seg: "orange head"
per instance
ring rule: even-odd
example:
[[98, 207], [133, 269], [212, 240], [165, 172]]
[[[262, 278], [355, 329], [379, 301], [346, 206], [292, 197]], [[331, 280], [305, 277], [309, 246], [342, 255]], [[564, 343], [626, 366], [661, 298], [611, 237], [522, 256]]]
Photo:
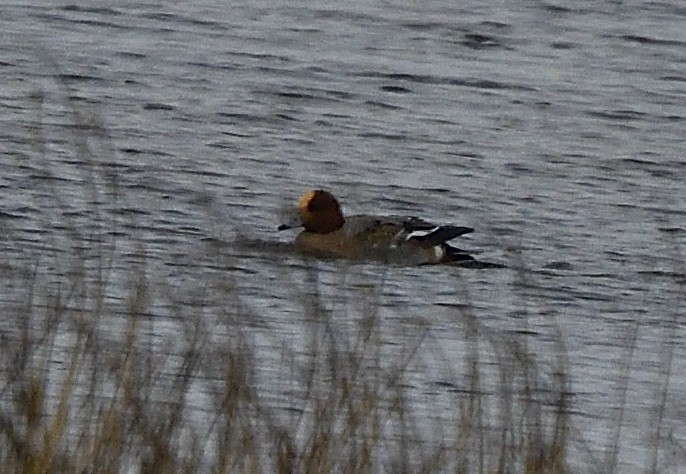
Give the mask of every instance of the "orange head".
[[324, 234], [332, 232], [341, 228], [345, 222], [343, 216], [340, 206], [336, 198], [329, 192], [322, 190], [313, 190], [307, 192], [300, 198], [298, 208], [301, 221], [305, 230], [313, 233]]

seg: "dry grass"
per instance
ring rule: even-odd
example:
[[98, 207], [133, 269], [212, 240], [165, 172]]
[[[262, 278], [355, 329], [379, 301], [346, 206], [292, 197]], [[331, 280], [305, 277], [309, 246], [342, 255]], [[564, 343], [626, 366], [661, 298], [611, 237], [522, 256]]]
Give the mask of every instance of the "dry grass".
[[[246, 322], [259, 318], [234, 290], [226, 289], [226, 308], [210, 317], [195, 317], [177, 323], [184, 332], [183, 344], [168, 352], [151, 344], [150, 331], [152, 287], [141, 267], [133, 274], [124, 308], [92, 303], [88, 295], [109, 293], [101, 281], [87, 280], [43, 285], [35, 274], [24, 279], [34, 296], [16, 316], [17, 330], [6, 335], [2, 350], [2, 407], [0, 411], [0, 457], [7, 472], [122, 472], [130, 468], [142, 472], [294, 472], [478, 472], [564, 472], [568, 425], [568, 384], [564, 356], [560, 359], [554, 386], [541, 390], [537, 364], [523, 341], [489, 342], [473, 316], [462, 307], [459, 317], [467, 320], [466, 382], [451, 381], [464, 390], [454, 392], [453, 428], [440, 427], [442, 439], [423, 440], [427, 426], [437, 421], [422, 421], [415, 410], [407, 369], [413, 365], [429, 331], [428, 323], [417, 321], [417, 336], [405, 343], [398, 357], [389, 362], [375, 287], [366, 293], [365, 314], [353, 315], [360, 322], [350, 338], [339, 337], [321, 295], [302, 297], [308, 344], [301, 350], [281, 349], [292, 391], [287, 406], [273, 406], [259, 381], [260, 363], [254, 355], [262, 350], [246, 330]], [[499, 391], [495, 397], [480, 386], [484, 377], [481, 361], [482, 344], [492, 344], [487, 350], [498, 352]], [[81, 285], [80, 296], [61, 289]], [[309, 274], [315, 289], [317, 273], [312, 269]]]

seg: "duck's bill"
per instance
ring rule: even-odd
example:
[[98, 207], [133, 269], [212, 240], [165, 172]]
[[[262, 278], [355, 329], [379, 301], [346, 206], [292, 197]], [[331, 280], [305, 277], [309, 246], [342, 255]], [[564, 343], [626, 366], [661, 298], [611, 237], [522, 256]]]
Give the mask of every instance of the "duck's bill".
[[289, 204], [284, 204], [278, 211], [276, 216], [279, 222], [280, 220], [282, 224], [277, 227], [278, 231], [281, 231], [295, 228], [302, 227], [302, 221], [298, 209]]
[[290, 221], [284, 223], [278, 226], [277, 229], [278, 231], [289, 230], [287, 229], [297, 228], [302, 226], [302, 222], [301, 222], [299, 217], [297, 217]]

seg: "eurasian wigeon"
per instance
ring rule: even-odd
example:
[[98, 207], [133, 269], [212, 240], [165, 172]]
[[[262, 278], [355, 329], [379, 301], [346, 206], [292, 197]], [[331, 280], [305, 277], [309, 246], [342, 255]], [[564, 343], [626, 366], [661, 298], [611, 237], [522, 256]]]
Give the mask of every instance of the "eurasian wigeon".
[[450, 225], [437, 225], [415, 217], [357, 215], [344, 218], [339, 202], [330, 192], [319, 189], [306, 192], [299, 200], [298, 209], [298, 219], [294, 222], [278, 226], [278, 231], [298, 227], [305, 227], [295, 241], [296, 248], [303, 253], [319, 257], [334, 257], [358, 260], [378, 260], [386, 262], [407, 265], [416, 265], [455, 262], [473, 262], [474, 258], [461, 249], [449, 245], [447, 241], [473, 231], [473, 228]]

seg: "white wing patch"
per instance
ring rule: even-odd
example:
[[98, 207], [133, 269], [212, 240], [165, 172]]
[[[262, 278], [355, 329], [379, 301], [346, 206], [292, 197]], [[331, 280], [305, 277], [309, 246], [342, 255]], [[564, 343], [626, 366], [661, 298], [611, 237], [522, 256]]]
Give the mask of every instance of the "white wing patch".
[[420, 237], [424, 237], [433, 233], [441, 229], [441, 225], [436, 227], [428, 230], [416, 230], [412, 232], [409, 233], [405, 238], [405, 240], [410, 240], [414, 238]]
[[433, 250], [436, 261], [440, 262], [445, 256], [447, 252], [444, 246], [439, 244], [433, 247]]

